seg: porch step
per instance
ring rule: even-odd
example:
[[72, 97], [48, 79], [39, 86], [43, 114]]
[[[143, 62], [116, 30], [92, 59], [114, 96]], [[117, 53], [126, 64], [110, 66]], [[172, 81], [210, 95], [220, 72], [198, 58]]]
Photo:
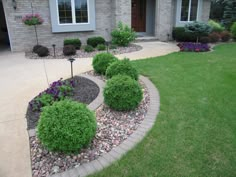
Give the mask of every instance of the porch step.
[[137, 37], [135, 41], [136, 42], [145, 42], [156, 41], [160, 40], [156, 37], [152, 36], [144, 36], [142, 37]]

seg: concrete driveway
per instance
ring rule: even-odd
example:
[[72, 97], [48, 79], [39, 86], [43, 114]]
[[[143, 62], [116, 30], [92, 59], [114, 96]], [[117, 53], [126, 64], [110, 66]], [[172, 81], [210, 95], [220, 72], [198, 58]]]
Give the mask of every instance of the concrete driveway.
[[[46, 88], [48, 87], [44, 66], [46, 67], [49, 83], [50, 83], [61, 78], [66, 78], [70, 77], [70, 63], [66, 60], [57, 59], [51, 60], [32, 60], [24, 58], [24, 53], [15, 53], [5, 52], [0, 54], [0, 121], [0, 177], [31, 177], [30, 154], [28, 136], [26, 129], [26, 122], [25, 115], [28, 103], [31, 99]], [[127, 54], [123, 54], [117, 57], [122, 58], [127, 57], [133, 60], [164, 55], [177, 51], [179, 50], [174, 43], [151, 42], [137, 43], [142, 46], [144, 50]], [[92, 69], [91, 63], [93, 62], [91, 58], [77, 59], [74, 63], [74, 73], [79, 74]]]

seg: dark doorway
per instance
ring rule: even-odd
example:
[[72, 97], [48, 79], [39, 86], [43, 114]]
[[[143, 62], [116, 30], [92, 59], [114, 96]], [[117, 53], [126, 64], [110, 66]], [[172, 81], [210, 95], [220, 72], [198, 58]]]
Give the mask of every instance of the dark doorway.
[[5, 50], [10, 48], [10, 44], [9, 39], [7, 27], [5, 16], [5, 13], [4, 12], [2, 0], [0, 0], [0, 51]]
[[137, 32], [146, 32], [146, 0], [132, 0], [132, 28]]

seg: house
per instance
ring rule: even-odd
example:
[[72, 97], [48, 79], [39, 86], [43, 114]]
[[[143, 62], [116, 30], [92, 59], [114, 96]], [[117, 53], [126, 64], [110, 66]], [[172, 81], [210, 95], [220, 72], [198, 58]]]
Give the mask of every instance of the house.
[[[0, 36], [5, 34], [5, 40], [9, 38], [10, 47], [12, 51], [22, 51], [30, 48], [36, 44], [34, 29], [33, 27], [25, 26], [22, 22], [22, 17], [27, 14], [34, 13], [38, 13], [44, 18], [44, 23], [37, 28], [39, 39], [39, 43], [48, 47], [55, 43], [58, 46], [62, 46], [64, 38], [80, 38], [84, 44], [88, 37], [95, 36], [103, 36], [106, 40], [110, 40], [110, 33], [115, 27], [118, 22], [121, 21], [131, 26], [139, 34], [153, 36], [162, 41], [167, 41], [171, 36], [172, 30], [174, 26], [181, 26], [192, 21], [207, 21], [209, 17], [211, 0], [0, 0], [0, 11], [5, 13], [5, 17], [1, 15], [0, 25], [2, 26]], [[6, 37], [6, 26], [9, 37]]]

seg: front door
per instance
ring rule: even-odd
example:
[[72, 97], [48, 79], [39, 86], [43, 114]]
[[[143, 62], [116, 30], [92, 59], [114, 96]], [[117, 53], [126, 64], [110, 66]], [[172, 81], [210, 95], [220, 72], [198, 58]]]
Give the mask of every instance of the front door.
[[146, 0], [132, 0], [132, 28], [137, 32], [146, 32]]

